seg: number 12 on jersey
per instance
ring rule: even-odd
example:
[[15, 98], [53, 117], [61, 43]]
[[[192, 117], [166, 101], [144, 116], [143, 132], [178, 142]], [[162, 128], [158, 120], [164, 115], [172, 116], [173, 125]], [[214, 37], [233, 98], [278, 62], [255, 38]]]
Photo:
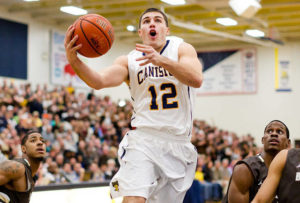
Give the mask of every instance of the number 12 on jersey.
[[[169, 103], [168, 100], [169, 99], [175, 98], [177, 95], [177, 93], [175, 85], [171, 83], [163, 83], [162, 85], [161, 83], [160, 89], [161, 91], [165, 91], [169, 90], [169, 91], [163, 94], [162, 97], [162, 108], [163, 110], [167, 109], [171, 109], [178, 108], [178, 101], [174, 101]], [[151, 97], [150, 110], [158, 110], [159, 108], [157, 102], [157, 96], [156, 89], [154, 85], [151, 85], [148, 89], [149, 93], [150, 91]]]

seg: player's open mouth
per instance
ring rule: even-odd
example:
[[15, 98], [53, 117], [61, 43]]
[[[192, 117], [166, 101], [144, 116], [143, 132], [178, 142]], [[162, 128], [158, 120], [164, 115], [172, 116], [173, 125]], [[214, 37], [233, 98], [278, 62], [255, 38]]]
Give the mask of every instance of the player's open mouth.
[[40, 148], [39, 147], [36, 151], [40, 153], [45, 153], [45, 150]]
[[156, 31], [155, 30], [151, 30], [150, 32], [150, 36], [154, 37], [155, 35], [156, 37]]

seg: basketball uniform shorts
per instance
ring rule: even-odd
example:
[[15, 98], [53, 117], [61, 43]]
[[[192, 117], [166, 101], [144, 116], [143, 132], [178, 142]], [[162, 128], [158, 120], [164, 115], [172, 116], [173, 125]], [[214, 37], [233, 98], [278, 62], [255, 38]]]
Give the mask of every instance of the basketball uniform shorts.
[[124, 137], [119, 146], [118, 155], [120, 165], [120, 169], [110, 182], [110, 189], [112, 198], [116, 198], [120, 196], [135, 196], [144, 197], [147, 203], [182, 203], [186, 192], [190, 187], [194, 178], [197, 160], [197, 153], [194, 146], [190, 143], [190, 139], [187, 137], [183, 137], [167, 135], [158, 131], [148, 130], [141, 130], [137, 129], [128, 132]]

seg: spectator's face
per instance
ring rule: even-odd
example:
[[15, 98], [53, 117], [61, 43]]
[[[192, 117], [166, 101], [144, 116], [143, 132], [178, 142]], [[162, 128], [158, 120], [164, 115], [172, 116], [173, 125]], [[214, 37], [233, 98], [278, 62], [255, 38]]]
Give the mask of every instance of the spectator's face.
[[82, 139], [79, 143], [79, 147], [82, 151], [85, 147], [85, 143]]
[[47, 133], [50, 133], [52, 131], [52, 127], [53, 126], [49, 125], [47, 127]]
[[57, 164], [54, 162], [53, 162], [49, 165], [48, 170], [49, 172], [55, 174], [57, 172], [58, 168]]
[[58, 156], [57, 154], [56, 161], [58, 164], [63, 164], [64, 159], [63, 155], [59, 154]]
[[106, 164], [102, 164], [100, 168], [102, 172], [105, 172], [107, 169], [107, 165]]
[[90, 169], [92, 172], [96, 172], [98, 169], [98, 167], [96, 163], [92, 163], [90, 167]]
[[222, 162], [222, 164], [223, 168], [227, 168], [229, 164], [229, 161], [226, 159], [225, 158]]
[[103, 148], [103, 154], [107, 155], [109, 152], [109, 147], [106, 145], [104, 145]]
[[68, 163], [67, 162], [64, 166], [64, 168], [63, 168], [65, 172], [70, 173], [72, 172], [71, 165]]
[[213, 140], [215, 136], [214, 133], [209, 133], [208, 136], [208, 140], [211, 141]]
[[95, 143], [95, 145], [98, 149], [101, 148], [101, 143], [99, 139], [95, 139], [94, 145]]
[[49, 157], [46, 159], [46, 163], [50, 166], [51, 162], [52, 164], [52, 159], [53, 158]]
[[209, 161], [207, 165], [209, 167], [207, 168], [212, 168], [213, 166], [213, 162], [211, 161]]
[[80, 163], [76, 163], [74, 167], [74, 169], [76, 172], [80, 172], [81, 167], [82, 168]]
[[5, 114], [7, 119], [11, 119], [13, 116], [13, 111], [11, 109], [9, 112], [8, 110]]
[[262, 142], [264, 145], [264, 150], [267, 152], [273, 152], [278, 153], [280, 150], [285, 149], [289, 147], [290, 141], [287, 137], [287, 132], [285, 127], [281, 122], [275, 121], [273, 122], [272, 122], [266, 127], [263, 138], [262, 137]]
[[204, 164], [205, 163], [204, 158], [200, 157], [199, 156], [197, 163], [197, 165], [202, 167]]
[[218, 168], [220, 168], [221, 164], [220, 161], [216, 161], [215, 163], [215, 167]]
[[113, 169], [115, 168], [115, 161], [111, 159], [107, 161], [108, 168]]
[[76, 158], [72, 157], [70, 160], [70, 164], [73, 165], [75, 165], [77, 163]]
[[240, 155], [243, 159], [244, 158], [249, 154], [249, 148], [247, 144], [243, 144], [238, 148], [239, 150]]
[[82, 155], [77, 155], [77, 159], [79, 163], [80, 161], [80, 164], [83, 160], [83, 159]]

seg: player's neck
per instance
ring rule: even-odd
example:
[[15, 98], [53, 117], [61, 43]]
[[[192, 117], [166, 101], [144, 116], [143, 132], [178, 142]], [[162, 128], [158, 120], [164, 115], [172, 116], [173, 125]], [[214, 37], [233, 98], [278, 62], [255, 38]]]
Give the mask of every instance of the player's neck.
[[278, 152], [276, 152], [276, 153], [272, 151], [273, 152], [269, 152], [263, 151], [261, 155], [264, 160], [265, 164], [267, 167], [268, 169], [272, 161]]
[[159, 54], [165, 46], [167, 41], [165, 40], [163, 43], [154, 45], [152, 44], [147, 44], [153, 47], [155, 51], [157, 51]]
[[40, 165], [40, 162], [43, 160], [34, 158], [29, 158], [28, 156], [24, 155], [23, 157], [31, 169], [32, 175], [33, 177], [34, 175], [37, 171]]

